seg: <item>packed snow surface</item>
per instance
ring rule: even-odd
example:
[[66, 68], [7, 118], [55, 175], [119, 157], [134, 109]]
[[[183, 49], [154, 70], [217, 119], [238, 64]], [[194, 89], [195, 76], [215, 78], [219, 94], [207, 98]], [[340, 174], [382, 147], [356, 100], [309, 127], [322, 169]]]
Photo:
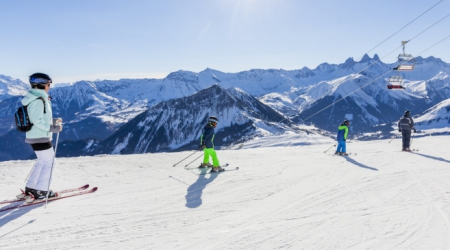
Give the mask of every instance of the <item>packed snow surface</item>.
[[[218, 174], [198, 175], [182, 167], [203, 153], [199, 152], [176, 166], [171, 166], [194, 152], [165, 153], [132, 155], [104, 155], [92, 157], [59, 158], [55, 167], [52, 186], [54, 190], [76, 187], [85, 184], [100, 187], [96, 193], [50, 202], [44, 210], [43, 204], [0, 214], [0, 249], [252, 249], [435, 249], [450, 249], [450, 156], [448, 152], [449, 136], [413, 137], [412, 148], [420, 149], [411, 153], [401, 152], [401, 139], [346, 143], [350, 157], [333, 156], [335, 141], [310, 145], [295, 144], [272, 147], [256, 147], [217, 151], [220, 161], [241, 169]], [[0, 200], [12, 198], [17, 194], [33, 164], [32, 160], [0, 162]], [[194, 166], [200, 164], [200, 159], [189, 165]], [[282, 145], [274, 142], [269, 145]], [[283, 137], [280, 141], [290, 140]]]

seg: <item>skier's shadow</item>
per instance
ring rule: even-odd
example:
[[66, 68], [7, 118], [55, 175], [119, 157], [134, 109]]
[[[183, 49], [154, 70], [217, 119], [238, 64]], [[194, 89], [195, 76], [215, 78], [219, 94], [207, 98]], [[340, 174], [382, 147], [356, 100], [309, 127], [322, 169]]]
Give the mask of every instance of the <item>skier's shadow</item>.
[[371, 170], [378, 171], [378, 169], [376, 168], [370, 167], [358, 162], [351, 158], [347, 156], [347, 157], [344, 158], [349, 162], [362, 168], [365, 168]]
[[202, 174], [198, 177], [197, 181], [190, 186], [188, 187], [186, 197], [185, 195], [186, 201], [186, 207], [191, 208], [196, 208], [202, 205], [202, 196], [203, 190], [206, 186], [217, 178], [218, 174], [208, 174], [209, 178], [206, 178], [206, 175]]
[[443, 162], [450, 163], [450, 161], [443, 158], [439, 157], [432, 156], [418, 153], [416, 152], [412, 152], [416, 155], [418, 155], [428, 158], [435, 160], [441, 161]]
[[[32, 206], [18, 209], [14, 210], [6, 211], [0, 214], [0, 229], [5, 225], [10, 222], [15, 220], [20, 217], [26, 214], [32, 210], [35, 209], [42, 207], [45, 204], [37, 204]], [[0, 232], [0, 239], [9, 234], [35, 221], [33, 220], [24, 225], [10, 232], [2, 234], [1, 229]], [[7, 205], [6, 207], [10, 206], [11, 205]]]

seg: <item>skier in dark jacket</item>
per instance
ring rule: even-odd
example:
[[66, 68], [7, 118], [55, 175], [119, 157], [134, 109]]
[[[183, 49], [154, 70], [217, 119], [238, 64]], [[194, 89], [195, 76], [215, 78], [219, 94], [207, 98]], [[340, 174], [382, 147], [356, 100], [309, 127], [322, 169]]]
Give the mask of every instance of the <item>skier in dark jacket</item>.
[[398, 128], [400, 133], [401, 131], [402, 135], [402, 151], [406, 151], [411, 152], [410, 148], [411, 132], [412, 131], [416, 132], [413, 119], [410, 116], [410, 111], [405, 111], [404, 115], [401, 117], [398, 123]]
[[348, 126], [350, 126], [350, 122], [347, 120], [346, 120], [338, 127], [337, 140], [337, 149], [335, 153], [337, 155], [348, 155], [346, 152], [346, 141], [348, 134]]
[[[203, 147], [204, 153], [204, 158], [203, 162], [200, 167], [209, 167], [213, 166], [211, 171], [217, 172], [218, 171], [223, 171], [224, 169], [220, 167], [220, 164], [215, 151], [214, 149], [214, 145], [213, 140], [214, 140], [215, 132], [214, 128], [217, 126], [218, 120], [215, 116], [212, 116], [208, 118], [208, 123], [204, 126], [202, 136], [201, 134], [200, 142], [202, 149]], [[210, 155], [212, 157], [213, 165], [209, 164], [209, 159]]]

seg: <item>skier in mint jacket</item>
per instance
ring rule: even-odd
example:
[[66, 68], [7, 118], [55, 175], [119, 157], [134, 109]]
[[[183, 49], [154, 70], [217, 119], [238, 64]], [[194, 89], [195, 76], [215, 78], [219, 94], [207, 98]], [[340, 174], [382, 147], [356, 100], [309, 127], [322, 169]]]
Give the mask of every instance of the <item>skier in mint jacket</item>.
[[346, 120], [338, 127], [337, 140], [337, 148], [335, 154], [340, 155], [348, 155], [346, 152], [346, 141], [348, 134], [348, 127], [350, 126], [350, 122], [347, 120]]
[[[210, 116], [208, 119], [208, 123], [204, 126], [202, 134], [200, 140], [200, 147], [203, 148], [204, 153], [204, 157], [203, 162], [200, 166], [201, 167], [209, 167], [213, 166], [211, 171], [217, 172], [218, 171], [223, 171], [224, 169], [220, 167], [220, 164], [216, 153], [214, 149], [214, 143], [213, 143], [215, 135], [215, 127], [217, 126], [218, 120], [215, 116]], [[209, 160], [211, 156], [213, 163], [213, 165], [209, 164]]]
[[48, 197], [53, 197], [57, 195], [52, 191], [48, 190], [54, 158], [54, 153], [52, 145], [52, 133], [58, 133], [62, 130], [61, 119], [53, 119], [50, 98], [48, 94], [52, 80], [48, 75], [41, 73], [35, 73], [29, 77], [31, 89], [21, 101], [22, 105], [27, 106], [27, 110], [30, 121], [33, 125], [31, 129], [26, 134], [25, 142], [30, 144], [37, 157], [37, 160], [30, 174], [25, 187], [25, 194], [17, 196], [25, 196], [31, 194], [37, 199], [41, 199], [47, 197], [47, 190], [49, 193]]

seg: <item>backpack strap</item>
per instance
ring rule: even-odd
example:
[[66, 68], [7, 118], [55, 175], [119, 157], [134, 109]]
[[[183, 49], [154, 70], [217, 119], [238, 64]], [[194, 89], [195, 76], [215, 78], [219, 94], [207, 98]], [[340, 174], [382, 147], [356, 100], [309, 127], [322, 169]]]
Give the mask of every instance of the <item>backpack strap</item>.
[[44, 115], [46, 112], [46, 105], [45, 101], [43, 97], [38, 97], [38, 99], [41, 99], [44, 105]]

